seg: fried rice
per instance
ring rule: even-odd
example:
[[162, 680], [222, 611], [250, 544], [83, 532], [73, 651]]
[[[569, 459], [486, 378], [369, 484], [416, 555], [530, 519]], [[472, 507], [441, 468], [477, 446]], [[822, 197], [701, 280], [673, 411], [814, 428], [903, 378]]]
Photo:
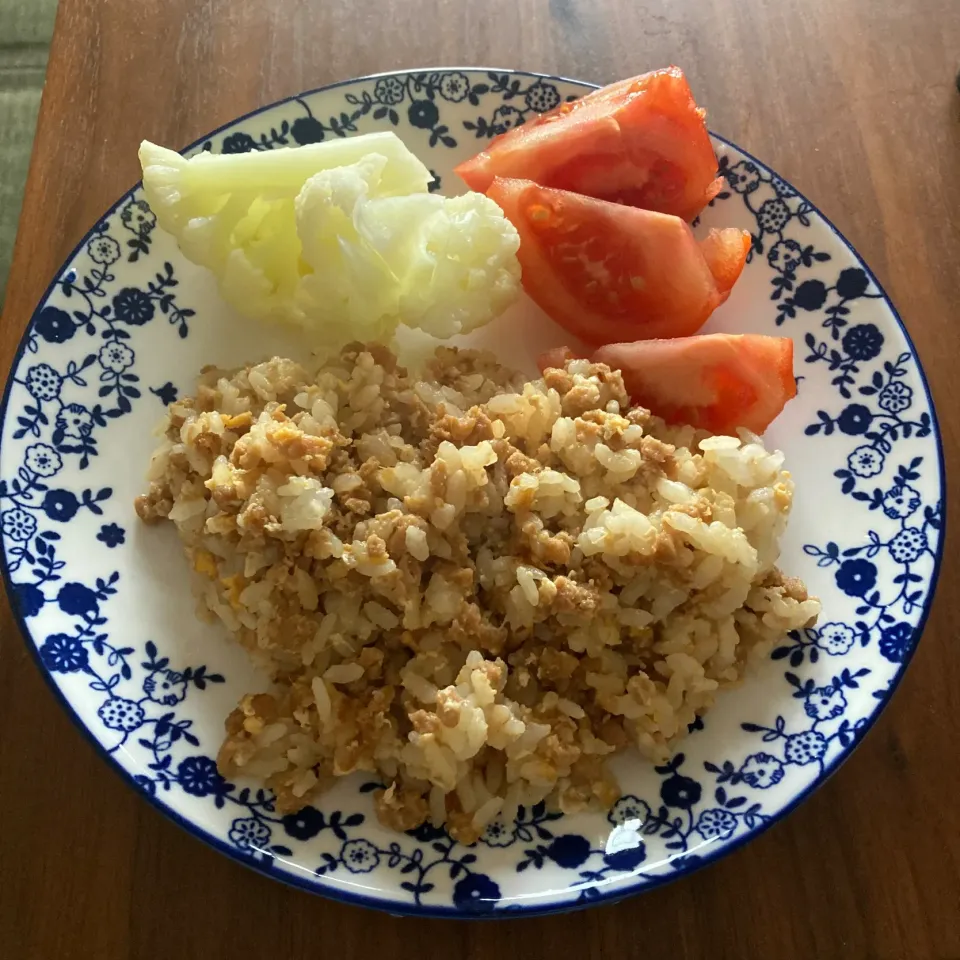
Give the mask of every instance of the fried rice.
[[362, 771], [382, 785], [375, 795], [378, 816], [387, 826], [407, 831], [429, 820], [469, 844], [495, 819], [512, 820], [518, 805], [545, 802], [566, 812], [609, 807], [620, 793], [606, 759], [631, 747], [652, 761], [664, 761], [695, 719], [785, 632], [813, 624], [821, 607], [800, 581], [783, 576], [775, 565], [794, 490], [781, 453], [766, 450], [756, 435], [714, 436], [670, 425], [630, 404], [619, 373], [578, 359], [528, 382], [483, 353], [440, 347], [423, 371], [407, 371], [385, 347], [353, 344], [314, 374], [280, 357], [234, 371], [204, 369], [195, 396], [172, 404], [137, 512], [146, 521], [173, 520], [195, 571], [201, 614], [222, 624], [272, 677], [272, 692], [245, 695], [229, 717], [217, 764], [225, 777], [257, 777], [275, 791], [280, 812], [292, 812], [314, 801], [340, 777]]

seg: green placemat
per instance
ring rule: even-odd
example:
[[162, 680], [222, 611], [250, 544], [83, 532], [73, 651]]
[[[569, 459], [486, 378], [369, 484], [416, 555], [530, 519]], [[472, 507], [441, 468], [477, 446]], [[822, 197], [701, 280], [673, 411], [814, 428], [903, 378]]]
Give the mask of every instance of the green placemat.
[[8, 271], [15, 237], [46, 67], [48, 47], [52, 34], [57, 0], [0, 0], [0, 310], [3, 304]]

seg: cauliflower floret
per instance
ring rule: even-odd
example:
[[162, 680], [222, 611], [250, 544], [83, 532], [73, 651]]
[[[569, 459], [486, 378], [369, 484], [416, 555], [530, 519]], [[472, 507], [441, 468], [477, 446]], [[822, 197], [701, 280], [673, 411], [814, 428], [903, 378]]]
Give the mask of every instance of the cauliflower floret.
[[382, 255], [365, 240], [360, 214], [372, 193], [376, 193], [387, 160], [379, 155], [368, 155], [355, 164], [320, 172], [306, 182], [296, 199], [296, 229], [302, 245], [300, 256], [311, 271], [303, 276], [297, 296], [297, 306], [305, 318], [322, 317], [323, 328], [317, 331], [321, 339], [332, 344], [353, 339], [388, 339], [394, 327], [400, 279]]
[[334, 333], [335, 340], [391, 333], [400, 322], [443, 338], [475, 329], [501, 313], [519, 293], [520, 266], [517, 257], [519, 234], [494, 202], [476, 192], [452, 199], [426, 193], [383, 198], [377, 184], [385, 161], [370, 155], [357, 164], [319, 173], [307, 182], [297, 199], [297, 226], [303, 242], [302, 258], [314, 269], [303, 281], [301, 306], [307, 315], [323, 314], [328, 328], [343, 327], [343, 334]]
[[332, 347], [354, 339], [388, 339], [401, 323], [443, 338], [474, 329], [500, 313], [519, 293], [518, 235], [495, 202], [473, 192], [452, 200], [428, 193], [429, 171], [393, 133], [378, 133], [289, 149], [234, 155], [201, 154], [189, 159], [145, 141], [140, 150], [145, 194], [162, 228], [175, 236], [186, 258], [215, 272], [223, 298], [243, 314], [262, 320], [279, 320], [307, 328], [317, 340]]
[[445, 338], [475, 329], [501, 313], [516, 299], [520, 288], [520, 266], [516, 255], [520, 244], [518, 232], [496, 203], [482, 194], [471, 192], [455, 198], [442, 198], [438, 196], [396, 198], [377, 202], [401, 216], [407, 216], [406, 204], [420, 200], [421, 219], [416, 242], [410, 245], [411, 262], [405, 278], [399, 313], [405, 325], [418, 327], [435, 336]]
[[294, 198], [308, 178], [322, 170], [355, 163], [370, 153], [376, 153], [388, 159], [379, 185], [383, 196], [395, 196], [415, 192], [425, 192], [432, 177], [428, 169], [394, 133], [384, 132], [349, 138], [343, 138], [296, 147], [237, 154], [219, 154], [203, 151], [188, 159], [173, 151], [147, 141], [141, 143], [139, 153], [146, 196], [162, 228], [174, 234], [192, 218], [210, 216], [222, 209], [226, 197], [236, 194], [247, 196], [248, 204], [257, 194], [269, 199]]

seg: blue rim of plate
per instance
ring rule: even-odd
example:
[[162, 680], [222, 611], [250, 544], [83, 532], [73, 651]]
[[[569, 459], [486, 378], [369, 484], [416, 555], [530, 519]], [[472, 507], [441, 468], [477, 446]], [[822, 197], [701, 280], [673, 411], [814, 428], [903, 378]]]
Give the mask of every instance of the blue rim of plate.
[[[563, 903], [521, 908], [508, 914], [496, 913], [486, 915], [466, 914], [452, 907], [410, 907], [402, 903], [390, 904], [379, 898], [323, 887], [287, 872], [278, 874], [242, 856], [240, 852], [138, 788], [133, 777], [103, 747], [81, 720], [42, 664], [35, 643], [25, 644], [42, 678], [67, 715], [104, 762], [144, 800], [193, 837], [239, 864], [287, 885], [333, 900], [395, 915], [437, 918], [496, 919], [526, 917], [575, 911], [598, 905], [611, 904], [686, 877], [729, 855], [779, 823], [828, 780], [852, 754], [891, 701], [915, 653], [932, 608], [942, 564], [945, 536], [939, 538], [927, 596], [904, 659], [855, 743], [838, 756], [818, 779], [802, 790], [771, 819], [712, 853], [704, 853], [698, 862], [663, 877], [648, 878], [629, 890], [598, 894], [587, 903]], [[855, 257], [889, 309], [917, 362], [917, 372], [929, 405], [933, 432], [936, 439], [938, 480], [942, 495], [943, 525], [947, 520], [946, 479], [941, 432], [932, 393], [919, 354], [898, 311], [875, 275], [850, 242], [821, 210], [800, 192], [796, 192], [835, 236]], [[427, 68], [408, 68], [381, 72], [339, 81], [281, 98], [228, 121], [181, 149], [184, 154], [232, 126], [301, 98], [382, 77], [419, 72]], [[49, 284], [30, 317], [13, 358], [0, 404], [0, 424], [4, 424], [13, 381], [9, 374], [18, 367], [25, 349], [26, 334], [56, 285], [59, 271]], [[588, 89], [597, 89], [599, 85], [563, 76], [504, 68], [451, 66], [428, 68], [443, 71], [469, 70], [498, 72], [572, 84]], [[13, 617], [23, 638], [32, 637], [16, 601], [5, 552], [0, 548], [0, 571]], [[115, 212], [142, 184], [138, 180], [97, 219], [98, 223]], [[732, 141], [711, 131], [711, 136], [764, 167], [769, 166]], [[95, 225], [81, 238], [63, 262], [71, 263], [94, 233]]]

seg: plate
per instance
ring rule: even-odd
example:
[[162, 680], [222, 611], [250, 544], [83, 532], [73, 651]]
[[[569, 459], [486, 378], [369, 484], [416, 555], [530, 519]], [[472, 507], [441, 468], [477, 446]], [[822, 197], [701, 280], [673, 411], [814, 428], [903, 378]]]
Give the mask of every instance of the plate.
[[[303, 353], [302, 344], [245, 324], [219, 300], [210, 277], [186, 261], [160, 230], [138, 187], [123, 196], [82, 241], [47, 290], [23, 338], [3, 402], [0, 498], [4, 575], [27, 645], [62, 704], [112, 765], [149, 801], [212, 847], [263, 873], [318, 893], [399, 913], [463, 916], [540, 912], [620, 898], [684, 874], [736, 848], [788, 812], [849, 754], [888, 701], [916, 646], [932, 597], [940, 559], [944, 482], [935, 411], [914, 349], [894, 309], [857, 253], [816, 208], [769, 168], [721, 137], [713, 138], [726, 185], [696, 227], [740, 226], [754, 234], [750, 261], [730, 300], [711, 318], [707, 330], [777, 334], [794, 338], [799, 394], [767, 433], [768, 444], [784, 449], [798, 486], [781, 565], [824, 601], [819, 627], [785, 637], [756, 675], [724, 696], [663, 767], [625, 756], [616, 761], [624, 796], [607, 815], [560, 816], [540, 806], [522, 810], [515, 824], [494, 823], [475, 847], [462, 846], [431, 825], [400, 835], [380, 827], [372, 811], [370, 778], [345, 779], [315, 808], [282, 818], [257, 784], [226, 783], [213, 765], [225, 717], [242, 694], [265, 684], [225, 635], [195, 619], [187, 571], [174, 530], [141, 526], [133, 511], [164, 404], [190, 391], [201, 364], [236, 365], [273, 353]], [[579, 82], [513, 71], [461, 68], [385, 74], [339, 84], [265, 107], [209, 135], [186, 152], [266, 150], [381, 129], [395, 130], [434, 172], [433, 189], [460, 192], [452, 167], [481, 149], [488, 138], [589, 89]], [[524, 303], [483, 331], [480, 339], [531, 370], [537, 348], [562, 342], [562, 333]]]

